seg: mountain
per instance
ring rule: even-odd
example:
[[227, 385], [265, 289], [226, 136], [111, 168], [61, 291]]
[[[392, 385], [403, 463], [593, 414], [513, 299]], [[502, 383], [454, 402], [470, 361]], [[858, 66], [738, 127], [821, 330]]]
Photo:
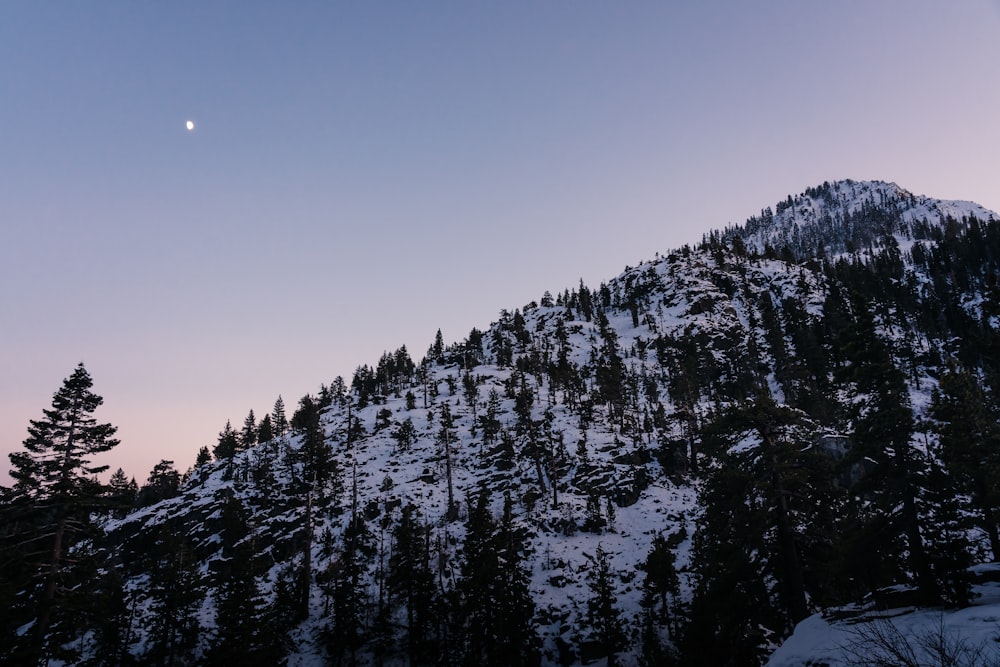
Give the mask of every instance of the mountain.
[[860, 182], [846, 180], [818, 186], [763, 210], [759, 216], [753, 216], [742, 226], [724, 231], [727, 239], [740, 238], [748, 248], [763, 254], [768, 247], [779, 250], [788, 247], [799, 261], [811, 257], [835, 256], [880, 246], [888, 237], [903, 241], [928, 240], [934, 228], [939, 228], [949, 220], [956, 221], [973, 218], [986, 222], [997, 215], [973, 202], [939, 200], [913, 194], [892, 183], [878, 181]]
[[[215, 451], [178, 481], [167, 464], [134, 497], [120, 485], [115, 493], [133, 506], [92, 516], [97, 532], [75, 545], [93, 570], [73, 590], [101, 589], [118, 614], [92, 610], [88, 622], [63, 623], [78, 658], [99, 656], [108, 642], [152, 664], [240, 660], [296, 665], [345, 664], [762, 664], [800, 622], [818, 624], [814, 612], [894, 606], [903, 594], [912, 604], [966, 607], [982, 589], [968, 567], [997, 557], [1000, 498], [995, 480], [1000, 350], [1000, 217], [973, 203], [930, 200], [888, 183], [843, 181], [808, 189], [736, 227], [706, 234], [702, 243], [659, 255], [594, 288], [581, 284], [502, 313], [490, 327], [447, 345], [440, 333], [419, 362], [403, 347], [301, 399], [287, 423], [281, 404], [258, 422], [251, 412], [241, 432], [227, 426]], [[14, 594], [21, 611], [9, 634], [15, 644], [33, 617], [28, 592]], [[27, 502], [8, 491], [7, 505]], [[794, 660], [815, 658], [802, 648]]]

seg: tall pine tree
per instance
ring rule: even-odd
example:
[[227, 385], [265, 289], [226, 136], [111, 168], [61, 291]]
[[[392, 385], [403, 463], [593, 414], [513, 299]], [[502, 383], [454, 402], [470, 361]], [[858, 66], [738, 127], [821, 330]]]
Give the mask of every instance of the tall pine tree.
[[94, 465], [92, 458], [113, 448], [120, 442], [114, 438], [116, 427], [98, 422], [92, 413], [103, 403], [103, 398], [91, 391], [94, 382], [81, 362], [54, 395], [51, 408], [43, 410], [44, 418], [31, 421], [23, 450], [9, 455], [12, 466], [10, 473], [15, 482], [11, 502], [5, 509], [18, 515], [17, 525], [25, 528], [25, 533], [13, 536], [31, 578], [24, 582], [34, 600], [32, 638], [41, 658], [55, 652], [58, 639], [49, 640], [48, 635], [61, 622], [72, 624], [73, 610], [67, 571], [80, 563], [67, 560], [68, 551], [94, 528], [89, 518], [92, 511], [103, 504], [103, 489], [94, 476], [108, 469], [108, 465]]

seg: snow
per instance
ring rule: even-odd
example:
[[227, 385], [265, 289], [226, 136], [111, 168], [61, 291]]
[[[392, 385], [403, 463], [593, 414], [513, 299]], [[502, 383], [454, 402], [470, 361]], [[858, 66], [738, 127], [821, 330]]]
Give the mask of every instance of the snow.
[[[888, 652], [892, 646], [912, 653], [920, 665], [952, 664], [966, 666], [989, 664], [985, 659], [1000, 660], [1000, 582], [986, 582], [973, 587], [978, 596], [971, 606], [959, 610], [901, 608], [881, 610], [862, 609], [843, 620], [833, 620], [817, 613], [798, 624], [793, 633], [770, 657], [766, 667], [803, 667], [820, 664], [835, 667], [858, 666], [860, 656], [872, 660]], [[968, 650], [967, 659], [952, 663], [941, 663], [928, 644], [948, 646], [952, 651]], [[976, 567], [973, 571], [1000, 573], [1000, 564], [995, 563]], [[971, 661], [971, 653], [981, 648], [983, 661]], [[871, 642], [875, 635], [886, 637], [884, 642]]]
[[[333, 443], [346, 490], [338, 503], [348, 506], [354, 472], [363, 511], [372, 504], [382, 526], [398, 520], [400, 507], [413, 503], [443, 539], [451, 561], [443, 576], [453, 583], [455, 557], [464, 537], [464, 522], [448, 522], [445, 461], [436, 439], [442, 404], [448, 403], [455, 420], [452, 467], [455, 499], [464, 507], [483, 481], [493, 487], [491, 512], [501, 514], [504, 489], [513, 495], [515, 520], [529, 531], [531, 588], [538, 610], [552, 621], [538, 628], [546, 653], [554, 656], [557, 637], [578, 644], [589, 593], [586, 577], [598, 546], [609, 554], [618, 594], [618, 606], [632, 622], [638, 615], [642, 576], [635, 566], [644, 561], [656, 534], [687, 534], [675, 552], [678, 571], [686, 572], [699, 508], [695, 483], [667, 476], [656, 460], [638, 465], [621, 462], [624, 454], [656, 444], [614, 433], [598, 418], [586, 431], [588, 455], [596, 476], [606, 471], [611, 492], [627, 487], [633, 469], [641, 466], [651, 482], [630, 505], [615, 508], [615, 525], [596, 534], [579, 530], [589, 499], [581, 485], [570, 482], [583, 468], [574, 453], [581, 435], [579, 418], [559, 402], [549, 406], [547, 381], [528, 376], [535, 394], [532, 417], [540, 421], [550, 409], [553, 432], [560, 433], [572, 464], [560, 481], [559, 506], [554, 508], [549, 494], [529, 503], [526, 492], [534, 489], [535, 472], [529, 457], [520, 456], [506, 472], [492, 468], [478, 436], [473, 436], [474, 417], [463, 396], [461, 378], [467, 370], [455, 364], [430, 365], [430, 378], [441, 394], [425, 409], [420, 387], [407, 388], [418, 394], [416, 408], [407, 409], [404, 396], [388, 395], [385, 401], [362, 408], [334, 404], [323, 416], [323, 426]], [[643, 347], [657, 336], [722, 341], [743, 353], [752, 341], [772, 368], [762, 329], [753, 327], [750, 315], [766, 291], [775, 303], [795, 300], [808, 319], [821, 316], [825, 293], [823, 276], [776, 259], [728, 260], [729, 266], [719, 267], [709, 252], [672, 253], [628, 270], [607, 284], [614, 298], [621, 297], [628, 285], [653, 284], [652, 296], [644, 306], [650, 317], [635, 325], [627, 308], [606, 312], [626, 364], [637, 375], [660, 372], [655, 352]], [[790, 230], [802, 235], [830, 210], [856, 213], [869, 201], [902, 201], [906, 222], [975, 216], [986, 219], [996, 215], [968, 202], [941, 202], [912, 195], [890, 183], [844, 181], [831, 186], [835, 204], [804, 195], [795, 198], [792, 206], [775, 215], [773, 224], [750, 233], [747, 246], [783, 240]], [[200, 512], [204, 523], [218, 517], [217, 499], [229, 493], [250, 501], [254, 492], [249, 485], [226, 477], [224, 464], [210, 464], [185, 486], [181, 495], [107, 523], [107, 531], [148, 528]], [[961, 611], [862, 610], [851, 620], [885, 617], [907, 637], [917, 637], [940, 625], [975, 642], [994, 639], [1000, 614], [1000, 592], [993, 583], [980, 583], [976, 605]], [[813, 664], [848, 665], [846, 647], [864, 624], [815, 615], [799, 624], [793, 636], [770, 658], [774, 667]], [[483, 363], [470, 370], [479, 381], [476, 414], [483, 415], [492, 389], [502, 397], [504, 427], [512, 427], [514, 400], [504, 395], [513, 370]], [[292, 666], [309, 667], [324, 662], [312, 639], [322, 620], [320, 591], [313, 589], [313, 617], [296, 630]], [[572, 351], [570, 360], [579, 366], [586, 365], [602, 342], [596, 322], [570, 318], [564, 323]], [[555, 317], [567, 312], [564, 306], [536, 306], [522, 309], [526, 330], [552, 339]], [[389, 410], [392, 422], [411, 420], [418, 435], [415, 444], [401, 452], [389, 428], [374, 428], [380, 410]], [[348, 449], [340, 437], [350, 408], [368, 433]], [[326, 529], [339, 536], [347, 522], [346, 514], [324, 513], [314, 517], [317, 537]], [[255, 524], [298, 526], [302, 516], [294, 508], [276, 516], [253, 516]], [[925, 413], [933, 383], [911, 386], [911, 402], [919, 413]], [[201, 615], [206, 627], [213, 623], [211, 597], [203, 603]], [[247, 468], [254, 451], [238, 454], [233, 468]], [[772, 371], [766, 379], [778, 401], [784, 395]], [[318, 538], [313, 543], [313, 563], [326, 562]], [[201, 532], [199, 545], [219, 543], [220, 535]], [[658, 399], [671, 411], [676, 408], [663, 385]], [[705, 401], [694, 406], [700, 416], [717, 407]], [[275, 564], [263, 581], [273, 583], [282, 564]], [[680, 588], [688, 596], [692, 583], [685, 573]], [[726, 280], [739, 275], [739, 288], [727, 289]], [[904, 256], [913, 242], [900, 234]], [[132, 580], [128, 588], [142, 591], [143, 580]], [[301, 445], [293, 436], [287, 444], [293, 450]], [[738, 444], [742, 449], [755, 446], [750, 440]], [[785, 341], [791, 355], [795, 353], [791, 339]], [[574, 532], [559, 529], [565, 525], [578, 526]]]

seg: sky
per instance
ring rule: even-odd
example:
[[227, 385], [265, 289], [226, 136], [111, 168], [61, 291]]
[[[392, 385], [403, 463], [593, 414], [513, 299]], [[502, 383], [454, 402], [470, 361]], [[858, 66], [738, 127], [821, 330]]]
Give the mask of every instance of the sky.
[[842, 178], [887, 180], [920, 195], [971, 200], [1000, 212], [1000, 0], [707, 1], [698, 3], [573, 1], [283, 2], [93, 2], [6, 0], [0, 8], [0, 484], [9, 484], [7, 453], [20, 450], [28, 429], [78, 363], [84, 362], [104, 403], [94, 416], [117, 426], [121, 444], [101, 460], [143, 482], [161, 458], [187, 470], [201, 446], [213, 446], [227, 419], [239, 427], [250, 409], [261, 417], [281, 394], [290, 414], [300, 397], [405, 344], [418, 362], [440, 329], [449, 343], [550, 291], [609, 280], [625, 269], [746, 218], [811, 185]]

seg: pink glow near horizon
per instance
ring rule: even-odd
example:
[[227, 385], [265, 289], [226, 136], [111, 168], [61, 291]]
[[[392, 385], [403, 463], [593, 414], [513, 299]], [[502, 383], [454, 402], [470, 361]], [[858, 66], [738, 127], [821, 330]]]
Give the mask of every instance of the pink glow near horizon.
[[624, 268], [747, 217], [808, 186], [840, 178], [891, 180], [920, 195], [972, 200], [999, 211], [1000, 2], [892, 1], [877, 3], [706, 3], [684, 9], [653, 2], [611, 6], [600, 2], [286, 7], [249, 1], [238, 6], [141, 6], [0, 4], [0, 231], [0, 336], [0, 483], [6, 483], [7, 460], [75, 364], [84, 360], [105, 403], [96, 416], [119, 426], [122, 443], [106, 460], [142, 481], [160, 458], [187, 469], [201, 446], [211, 446], [228, 418], [238, 426], [251, 408], [261, 416], [281, 393], [290, 412], [300, 396], [403, 344], [419, 360], [439, 327], [450, 342], [549, 291], [610, 279]]

